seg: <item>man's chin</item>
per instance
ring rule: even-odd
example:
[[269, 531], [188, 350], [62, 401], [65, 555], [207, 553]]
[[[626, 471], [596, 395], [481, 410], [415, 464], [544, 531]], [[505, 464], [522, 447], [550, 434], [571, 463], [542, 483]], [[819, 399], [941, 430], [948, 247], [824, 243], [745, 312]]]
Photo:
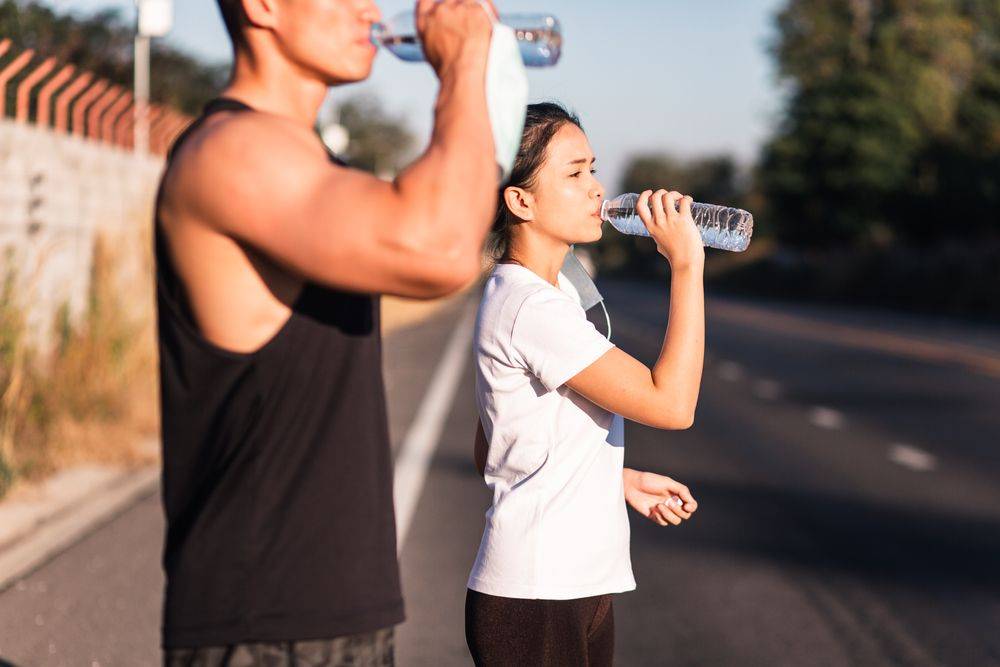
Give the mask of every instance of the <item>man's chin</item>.
[[332, 86], [343, 85], [360, 82], [368, 79], [371, 74], [373, 62], [369, 62], [366, 66], [360, 66], [356, 69], [343, 71], [335, 73], [329, 73], [326, 78], [326, 86]]

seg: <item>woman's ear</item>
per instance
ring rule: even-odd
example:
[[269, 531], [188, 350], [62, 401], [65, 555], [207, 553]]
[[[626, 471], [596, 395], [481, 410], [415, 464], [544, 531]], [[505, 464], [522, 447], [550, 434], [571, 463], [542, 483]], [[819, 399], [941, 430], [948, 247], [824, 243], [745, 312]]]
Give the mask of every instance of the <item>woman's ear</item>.
[[504, 189], [504, 200], [508, 209], [517, 217], [521, 220], [526, 222], [534, 220], [534, 199], [530, 192], [522, 188], [512, 186]]

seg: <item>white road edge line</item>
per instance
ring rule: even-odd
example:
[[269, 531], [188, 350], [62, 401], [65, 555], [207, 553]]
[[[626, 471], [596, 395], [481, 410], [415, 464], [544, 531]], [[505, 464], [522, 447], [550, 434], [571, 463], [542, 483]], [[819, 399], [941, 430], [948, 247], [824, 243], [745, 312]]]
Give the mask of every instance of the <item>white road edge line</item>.
[[890, 446], [888, 455], [889, 460], [901, 466], [920, 472], [926, 472], [933, 471], [937, 466], [937, 460], [935, 456], [911, 445], [900, 443], [895, 443]]
[[777, 400], [783, 395], [783, 388], [781, 384], [774, 380], [766, 379], [762, 379], [757, 381], [753, 384], [752, 391], [756, 397], [766, 400]]
[[475, 302], [469, 302], [447, 344], [424, 397], [403, 441], [396, 459], [394, 475], [394, 496], [397, 532], [397, 551], [401, 552], [415, 513], [431, 462], [438, 445], [443, 428], [452, 407], [462, 374], [471, 355], [471, 344], [472, 332], [475, 321]]
[[51, 558], [85, 537], [94, 529], [119, 512], [131, 507], [136, 500], [153, 492], [160, 478], [160, 466], [156, 465], [142, 470], [130, 476], [112, 489], [100, 492], [92, 498], [80, 502], [65, 513], [46, 521], [34, 529], [30, 537], [16, 542], [0, 554], [0, 590], [3, 590], [15, 581], [28, 574]]

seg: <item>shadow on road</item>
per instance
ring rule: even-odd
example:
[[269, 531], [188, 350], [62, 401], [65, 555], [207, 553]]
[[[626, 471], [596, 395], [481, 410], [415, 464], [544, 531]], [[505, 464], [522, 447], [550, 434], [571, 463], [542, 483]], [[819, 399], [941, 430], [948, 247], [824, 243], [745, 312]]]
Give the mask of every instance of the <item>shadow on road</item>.
[[933, 488], [928, 488], [927, 504], [916, 507], [887, 506], [854, 498], [810, 491], [693, 479], [685, 480], [700, 501], [697, 517], [684, 527], [683, 538], [663, 540], [658, 526], [641, 519], [633, 521], [633, 538], [643, 542], [642, 548], [712, 550], [829, 572], [835, 571], [883, 583], [893, 583], [917, 590], [961, 586], [1000, 596], [1000, 579], [996, 576], [1000, 555], [1000, 522], [945, 512], [933, 507]]

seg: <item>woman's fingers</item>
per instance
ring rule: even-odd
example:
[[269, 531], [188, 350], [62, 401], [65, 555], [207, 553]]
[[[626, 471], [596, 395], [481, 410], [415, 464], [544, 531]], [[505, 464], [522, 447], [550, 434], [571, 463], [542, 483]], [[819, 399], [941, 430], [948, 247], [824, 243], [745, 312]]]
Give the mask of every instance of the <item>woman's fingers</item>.
[[684, 485], [676, 482], [671, 491], [671, 492], [677, 495], [683, 502], [683, 506], [686, 511], [691, 512], [695, 511], [697, 509], [698, 505], [688, 488]]
[[651, 205], [653, 218], [657, 226], [663, 226], [667, 220], [663, 198], [666, 193], [666, 191], [662, 189], [655, 191], [651, 198]]
[[685, 510], [683, 499], [682, 501], [678, 496], [671, 496], [666, 504], [670, 510], [681, 518], [686, 520], [690, 518], [691, 513]]
[[648, 230], [651, 229], [652, 222], [652, 218], [649, 206], [650, 199], [652, 195], [652, 190], [644, 190], [640, 195], [636, 205], [636, 211], [642, 221]]
[[664, 207], [668, 215], [671, 220], [675, 219], [678, 214], [677, 211], [677, 203], [683, 197], [678, 191], [668, 191], [665, 196], [665, 202]]
[[645, 506], [645, 517], [661, 526], [667, 525], [664, 519], [660, 516], [657, 503], [653, 502]]
[[681, 216], [686, 217], [692, 215], [691, 207], [694, 199], [690, 196], [683, 196], [680, 202], [680, 212]]
[[661, 503], [656, 506], [655, 511], [662, 519], [672, 525], [680, 525], [682, 519], [670, 508], [665, 503]]

